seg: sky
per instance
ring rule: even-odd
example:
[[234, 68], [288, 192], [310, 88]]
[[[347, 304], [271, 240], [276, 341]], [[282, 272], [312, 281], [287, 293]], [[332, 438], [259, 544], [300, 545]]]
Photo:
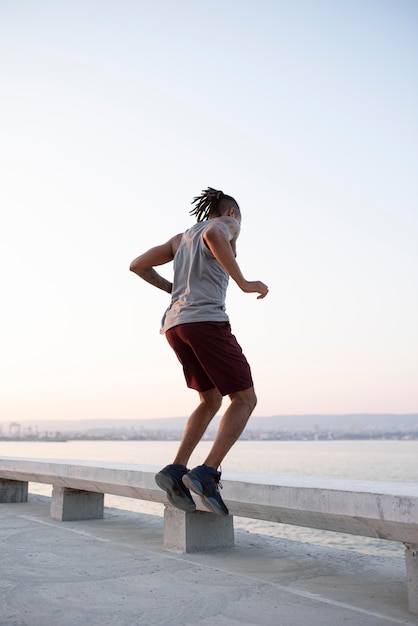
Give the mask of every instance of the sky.
[[[1, 311], [0, 338], [0, 422], [55, 419], [140, 419], [185, 416], [195, 408], [197, 393], [186, 388], [180, 365], [158, 328], [170, 298], [128, 271], [132, 258], [193, 225], [190, 201], [209, 185], [237, 198], [243, 218], [236, 257], [247, 280], [261, 280], [269, 286], [269, 295], [261, 301], [230, 284], [226, 304], [232, 327], [251, 365], [258, 401], [254, 415], [369, 413], [409, 413], [418, 411], [418, 208], [417, 204], [418, 4], [412, 0], [158, 0], [0, 0], [0, 214]], [[172, 266], [166, 265], [160, 272], [171, 280]]]

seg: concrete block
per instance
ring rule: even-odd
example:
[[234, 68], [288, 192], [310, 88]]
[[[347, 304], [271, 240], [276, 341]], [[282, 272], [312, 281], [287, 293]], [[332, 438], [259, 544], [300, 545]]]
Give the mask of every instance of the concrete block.
[[52, 492], [50, 514], [51, 518], [60, 521], [71, 521], [91, 519], [102, 519], [104, 508], [104, 493], [99, 493], [73, 489], [64, 487], [54, 487]]
[[186, 513], [171, 506], [166, 506], [164, 512], [164, 546], [168, 549], [185, 553], [233, 547], [234, 542], [233, 516], [219, 516], [208, 512], [196, 511], [192, 513]]
[[6, 479], [0, 479], [0, 503], [20, 503], [27, 502], [28, 498], [28, 482]]
[[405, 544], [406, 546], [405, 554], [406, 562], [406, 577], [407, 583], [408, 603], [410, 612], [414, 614], [418, 614], [418, 545]]

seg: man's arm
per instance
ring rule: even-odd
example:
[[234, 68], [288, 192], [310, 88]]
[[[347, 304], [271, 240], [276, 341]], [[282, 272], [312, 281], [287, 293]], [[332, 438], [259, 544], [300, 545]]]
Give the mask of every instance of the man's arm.
[[247, 281], [244, 277], [238, 264], [235, 258], [235, 244], [240, 231], [240, 226], [238, 221], [232, 217], [220, 217], [222, 218], [213, 219], [212, 222], [205, 231], [203, 237], [205, 242], [216, 259], [228, 273], [231, 277], [244, 292], [249, 293], [259, 293], [257, 300], [264, 298], [268, 292], [268, 287], [260, 281]]
[[160, 275], [153, 267], [158, 266], [171, 262], [173, 260], [181, 240], [182, 234], [178, 234], [162, 245], [156, 246], [139, 256], [131, 262], [129, 269], [150, 284], [168, 293], [172, 292], [172, 283]]

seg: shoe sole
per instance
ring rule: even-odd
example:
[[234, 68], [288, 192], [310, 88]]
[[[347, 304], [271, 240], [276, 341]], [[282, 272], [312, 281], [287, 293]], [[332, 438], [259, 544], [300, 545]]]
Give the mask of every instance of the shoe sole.
[[229, 511], [224, 503], [225, 510], [221, 505], [214, 497], [208, 496], [204, 494], [203, 486], [199, 480], [189, 476], [187, 473], [183, 478], [183, 484], [191, 491], [199, 495], [205, 504], [214, 514], [222, 516], [229, 516]]
[[186, 495], [178, 487], [174, 478], [158, 473], [155, 477], [155, 481], [158, 486], [161, 489], [166, 492], [168, 500], [173, 506], [186, 512], [193, 512], [196, 510], [196, 506], [194, 502], [188, 500]]

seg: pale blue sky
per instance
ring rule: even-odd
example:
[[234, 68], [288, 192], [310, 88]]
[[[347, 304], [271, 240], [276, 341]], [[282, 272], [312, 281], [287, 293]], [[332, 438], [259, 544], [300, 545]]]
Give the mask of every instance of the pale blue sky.
[[[168, 298], [127, 271], [130, 261], [142, 251], [193, 225], [188, 213], [192, 198], [209, 185], [235, 196], [243, 211], [243, 229], [238, 244], [238, 259], [246, 278], [266, 281], [271, 293], [262, 302], [230, 285], [227, 307], [233, 328], [252, 366], [259, 402], [255, 414], [379, 412], [414, 412], [418, 410], [418, 293], [416, 282], [418, 265], [417, 148], [418, 83], [417, 78], [418, 4], [404, 0], [180, 1], [38, 1], [0, 0], [0, 116], [1, 206], [0, 252], [2, 292], [0, 421], [52, 418], [142, 418], [187, 415], [195, 405], [195, 393], [185, 388], [180, 367], [158, 328]], [[170, 266], [162, 271], [170, 279]]]

